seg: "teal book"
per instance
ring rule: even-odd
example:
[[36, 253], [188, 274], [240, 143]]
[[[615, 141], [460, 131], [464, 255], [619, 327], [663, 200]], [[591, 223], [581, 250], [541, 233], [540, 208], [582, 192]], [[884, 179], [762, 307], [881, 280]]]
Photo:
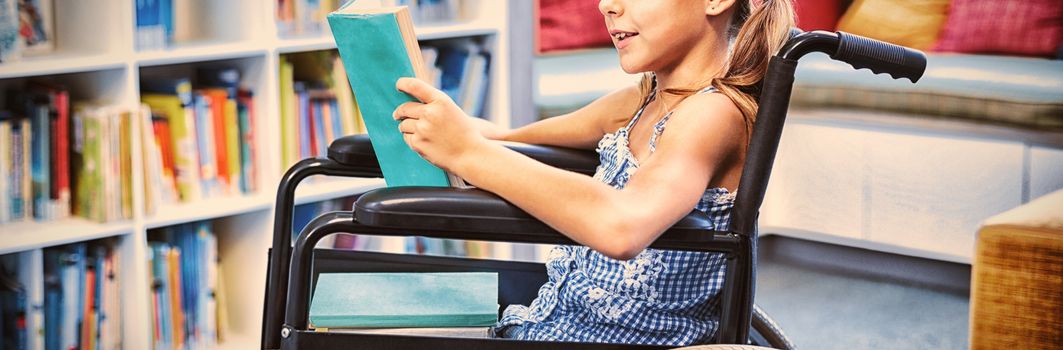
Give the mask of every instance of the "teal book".
[[394, 87], [400, 77], [413, 77], [426, 79], [428, 72], [423, 62], [410, 15], [406, 7], [358, 8], [353, 1], [328, 16], [328, 21], [336, 42], [339, 53], [376, 154], [386, 183], [389, 187], [406, 186], [465, 187], [464, 181], [431, 164], [422, 158], [406, 144], [398, 127], [399, 122], [393, 119], [392, 113], [401, 103], [417, 100]]
[[310, 309], [310, 324], [316, 328], [388, 328], [392, 327], [415, 328], [438, 327], [483, 327], [495, 325], [498, 314], [498, 278], [496, 273], [462, 272], [458, 273], [324, 273], [319, 276]]

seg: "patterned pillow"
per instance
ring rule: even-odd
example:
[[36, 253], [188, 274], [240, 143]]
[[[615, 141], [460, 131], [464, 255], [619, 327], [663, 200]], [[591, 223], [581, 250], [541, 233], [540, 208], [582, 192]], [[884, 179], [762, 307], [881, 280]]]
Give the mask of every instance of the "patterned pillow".
[[599, 0], [538, 0], [536, 44], [538, 54], [561, 50], [611, 46], [612, 42], [602, 15], [598, 9]]
[[944, 23], [950, 0], [857, 0], [847, 10], [838, 23], [838, 30], [844, 31], [900, 45], [923, 50], [927, 49], [934, 44]]
[[1063, 0], [1024, 0], [1012, 1], [990, 0], [952, 0], [947, 21], [941, 37], [934, 50], [940, 51], [974, 53], [990, 53], [1044, 56], [1054, 56], [1063, 41]]

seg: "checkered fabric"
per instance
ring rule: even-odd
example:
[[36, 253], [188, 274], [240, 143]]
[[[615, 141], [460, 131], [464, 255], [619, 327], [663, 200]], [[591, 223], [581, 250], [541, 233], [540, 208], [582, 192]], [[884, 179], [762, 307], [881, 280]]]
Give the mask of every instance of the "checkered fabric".
[[[551, 251], [546, 264], [550, 280], [539, 289], [538, 296], [529, 306], [513, 305], [506, 308], [495, 332], [503, 337], [527, 340], [540, 340], [680, 345], [704, 343], [712, 338], [717, 330], [720, 312], [719, 299], [725, 276], [725, 259], [724, 254], [647, 249], [629, 261], [614, 260], [584, 246], [558, 246]], [[601, 163], [594, 178], [621, 190], [639, 166], [628, 146], [628, 132], [656, 94], [651, 94], [629, 124], [614, 133], [605, 135], [598, 145]], [[735, 194], [723, 188], [707, 189], [695, 209], [709, 215], [716, 231], [728, 231]], [[652, 152], [670, 114], [655, 125], [650, 147]], [[702, 90], [703, 94], [717, 91], [712, 87]]]

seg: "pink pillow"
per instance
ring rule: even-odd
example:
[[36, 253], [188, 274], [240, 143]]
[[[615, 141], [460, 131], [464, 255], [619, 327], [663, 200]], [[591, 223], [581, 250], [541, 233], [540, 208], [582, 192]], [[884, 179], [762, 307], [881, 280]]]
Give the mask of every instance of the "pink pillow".
[[561, 50], [611, 46], [612, 42], [607, 30], [603, 16], [598, 9], [599, 0], [537, 0], [537, 22], [536, 45], [538, 53], [542, 53]]
[[834, 31], [841, 15], [841, 8], [839, 5], [839, 0], [800, 0], [794, 2], [795, 11], [797, 16], [797, 26], [805, 31], [819, 30]]
[[944, 29], [938, 42], [932, 50], [939, 51], [975, 53], [989, 53], [1046, 56], [1054, 56], [1063, 41], [1063, 1], [1059, 0], [952, 0]]

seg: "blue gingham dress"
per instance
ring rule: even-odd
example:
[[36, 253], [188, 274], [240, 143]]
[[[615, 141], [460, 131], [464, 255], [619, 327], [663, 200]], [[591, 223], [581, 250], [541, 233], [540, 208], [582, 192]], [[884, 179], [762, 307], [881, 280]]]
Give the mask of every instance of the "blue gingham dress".
[[[509, 305], [495, 329], [498, 335], [513, 339], [538, 340], [683, 345], [704, 343], [712, 339], [718, 327], [720, 311], [720, 294], [725, 274], [725, 255], [718, 253], [690, 252], [647, 249], [628, 261], [614, 260], [584, 246], [557, 246], [550, 253], [546, 263], [549, 279], [538, 291], [538, 296], [529, 306]], [[627, 126], [603, 137], [597, 148], [601, 161], [594, 178], [621, 190], [639, 167], [628, 146], [628, 134], [646, 106], [656, 96], [654, 91], [646, 100]], [[716, 231], [728, 231], [735, 193], [723, 188], [709, 188], [694, 208], [709, 215]], [[655, 124], [649, 150], [654, 151], [670, 113]], [[715, 88], [709, 87], [700, 92], [716, 92]]]

